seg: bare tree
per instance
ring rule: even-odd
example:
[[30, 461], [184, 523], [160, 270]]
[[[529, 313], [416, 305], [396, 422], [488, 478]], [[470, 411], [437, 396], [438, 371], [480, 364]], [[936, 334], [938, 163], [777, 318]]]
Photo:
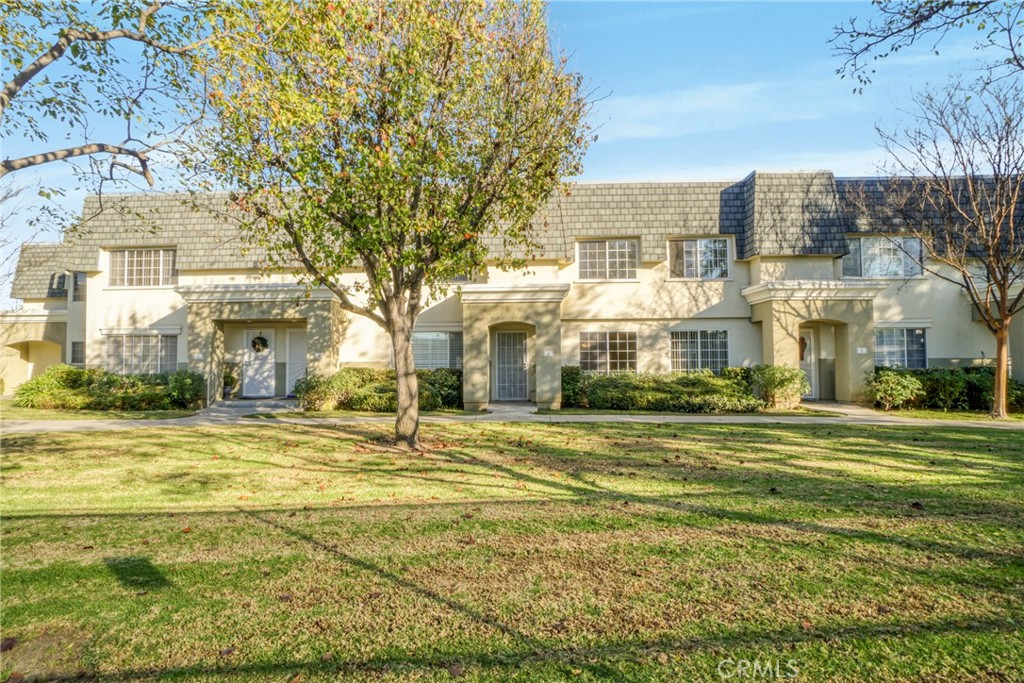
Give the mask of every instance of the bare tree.
[[[103, 170], [111, 179], [118, 171], [142, 177], [150, 187], [155, 183], [151, 170], [151, 156], [172, 146], [195, 118], [188, 59], [205, 29], [205, 8], [159, 0], [143, 6], [129, 0], [107, 0], [91, 3], [44, 0], [4, 0], [4, 20], [0, 24], [0, 59], [4, 64], [3, 88], [0, 94], [0, 133], [9, 140], [19, 138], [39, 144], [40, 150], [0, 161], [0, 177], [51, 162], [86, 157], [107, 159]], [[68, 138], [80, 137], [68, 146], [52, 144], [50, 126], [58, 126]], [[109, 129], [119, 121], [122, 132], [112, 133]]]
[[996, 341], [995, 381], [992, 416], [1006, 417], [1009, 359], [1009, 333], [1011, 321], [1024, 305], [1024, 92], [1016, 82], [1006, 81], [972, 85], [957, 81], [940, 90], [915, 96], [917, 108], [910, 125], [894, 132], [878, 131], [891, 160], [889, 177], [873, 185], [867, 183], [851, 199], [861, 215], [882, 222], [880, 228], [919, 238], [923, 252], [906, 252], [928, 272], [961, 287]]
[[855, 78], [859, 84], [858, 90], [870, 82], [875, 71], [872, 65], [878, 61], [924, 41], [935, 52], [948, 33], [968, 29], [976, 30], [978, 39], [975, 47], [996, 56], [989, 62], [991, 78], [1024, 72], [1024, 50], [1020, 39], [1024, 30], [1024, 4], [1005, 0], [874, 0], [875, 16], [867, 19], [851, 18], [846, 24], [835, 27], [832, 42], [834, 53], [845, 60], [836, 73]]

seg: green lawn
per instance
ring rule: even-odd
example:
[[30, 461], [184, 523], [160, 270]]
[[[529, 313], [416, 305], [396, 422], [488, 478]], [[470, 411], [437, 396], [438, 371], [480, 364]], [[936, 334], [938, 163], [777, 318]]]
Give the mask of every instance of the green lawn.
[[[877, 410], [880, 414], [891, 415], [902, 417], [924, 419], [967, 420], [980, 421], [991, 420], [990, 414], [985, 411], [946, 411], [930, 409], [911, 409], [909, 410], [899, 410], [887, 411]], [[1024, 421], [1024, 413], [1014, 413], [1009, 415], [1007, 419], [1017, 421]]]
[[[271, 413], [257, 413], [245, 415], [246, 418], [257, 419], [285, 419], [348, 418], [381, 417], [394, 418], [395, 413], [358, 411], [347, 410], [310, 411], [298, 410], [296, 411], [278, 411]], [[426, 416], [436, 415], [441, 416], [460, 416], [483, 415], [489, 412], [485, 410], [476, 411], [457, 409], [442, 409], [434, 411], [421, 411], [419, 415]]]
[[11, 400], [0, 400], [0, 420], [82, 420], [105, 419], [133, 420], [166, 419], [185, 417], [195, 414], [195, 411], [175, 409], [150, 411], [104, 410], [55, 410], [32, 408], [22, 408], [14, 406]]
[[150, 429], [112, 433], [17, 435], [2, 439], [2, 636], [18, 640], [0, 664], [0, 680], [12, 672], [107, 681], [718, 681], [721, 660], [793, 663], [801, 681], [1011, 681], [1024, 677], [1024, 433], [981, 429], [801, 425], [451, 424], [423, 426], [430, 452], [410, 455], [382, 446], [390, 425], [296, 425], [254, 422], [234, 428]]

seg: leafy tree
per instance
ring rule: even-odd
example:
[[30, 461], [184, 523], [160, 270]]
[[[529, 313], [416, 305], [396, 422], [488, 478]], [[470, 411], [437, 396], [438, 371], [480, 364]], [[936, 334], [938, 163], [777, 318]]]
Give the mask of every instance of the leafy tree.
[[852, 17], [846, 25], [837, 26], [832, 41], [834, 52], [845, 59], [837, 73], [856, 78], [861, 87], [871, 82], [874, 63], [923, 41], [932, 41], [932, 50], [951, 32], [973, 28], [978, 34], [977, 47], [998, 56], [989, 64], [993, 76], [1021, 73], [1024, 69], [1024, 50], [1020, 41], [1024, 30], [1024, 3], [1002, 0], [872, 0], [877, 15], [865, 21]]
[[1013, 80], [971, 86], [956, 81], [942, 90], [916, 96], [917, 110], [910, 125], [895, 132], [880, 131], [883, 144], [891, 159], [889, 178], [867, 184], [850, 196], [854, 208], [875, 222], [871, 226], [920, 239], [923, 254], [911, 249], [905, 252], [931, 274], [960, 286], [996, 342], [995, 380], [992, 416], [1007, 416], [1009, 333], [1012, 318], [1024, 308], [1024, 89]]
[[[541, 1], [496, 0], [463, 2], [392, 0], [311, 0], [301, 3], [273, 0], [239, 4], [236, 12], [224, 14], [216, 33], [232, 38], [214, 39], [209, 78], [215, 121], [208, 131], [209, 164], [219, 184], [230, 188], [252, 242], [266, 249], [271, 266], [292, 267], [304, 283], [331, 288], [344, 310], [369, 318], [390, 334], [398, 380], [397, 442], [418, 449], [418, 389], [411, 344], [412, 327], [432, 292], [442, 292], [453, 278], [480, 270], [487, 258], [511, 267], [522, 266], [532, 250], [531, 222], [548, 197], [564, 186], [562, 179], [579, 173], [582, 156], [589, 140], [581, 78], [552, 56]], [[353, 270], [366, 277], [350, 285]]]
[[[38, 144], [38, 150], [24, 156], [0, 160], [0, 176], [49, 163], [79, 157], [110, 158], [105, 174], [113, 178], [116, 169], [143, 177], [150, 186], [154, 183], [150, 165], [153, 154], [170, 149], [193, 117], [184, 95], [190, 86], [188, 54], [194, 50], [205, 23], [205, 10], [158, 0], [146, 5], [133, 0], [105, 0], [88, 4], [70, 0], [3, 0], [3, 20], [0, 24], [0, 60], [4, 64], [3, 89], [0, 93], [0, 135], [8, 139], [21, 138]], [[63, 148], [50, 138], [54, 123], [75, 142]], [[121, 132], [111, 130], [119, 124]]]

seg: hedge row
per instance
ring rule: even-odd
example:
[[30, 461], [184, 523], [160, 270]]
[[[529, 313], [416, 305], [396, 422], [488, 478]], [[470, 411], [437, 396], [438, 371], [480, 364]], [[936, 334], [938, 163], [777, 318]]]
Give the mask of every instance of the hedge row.
[[[395, 371], [370, 368], [344, 368], [332, 376], [311, 375], [296, 381], [295, 394], [302, 409], [310, 411], [349, 410], [364, 412], [395, 412], [397, 408], [397, 385]], [[418, 370], [419, 388], [419, 408], [424, 411], [462, 407], [462, 371], [454, 369], [441, 368], [433, 370]]]
[[761, 366], [727, 369], [720, 377], [708, 372], [659, 374], [625, 372], [606, 374], [589, 373], [575, 366], [562, 367], [562, 406], [568, 408], [588, 408], [598, 410], [647, 410], [663, 412], [703, 413], [755, 412], [770, 408], [791, 408], [807, 390], [805, 377], [799, 369], [776, 366]]
[[71, 410], [162, 410], [194, 407], [203, 399], [206, 383], [200, 374], [186, 371], [144, 375], [121, 375], [97, 369], [85, 369], [63, 364], [48, 367], [43, 374], [20, 385], [14, 393], [14, 405], [20, 407]]
[[[991, 409], [994, 389], [995, 372], [993, 367], [970, 367], [966, 368], [932, 368], [926, 369], [880, 368], [869, 376], [868, 387], [875, 404], [886, 410], [924, 408], [947, 411], [954, 410], [968, 410], [987, 411]], [[1024, 412], [1024, 384], [1011, 378], [1009, 382], [1008, 400], [1010, 412]]]

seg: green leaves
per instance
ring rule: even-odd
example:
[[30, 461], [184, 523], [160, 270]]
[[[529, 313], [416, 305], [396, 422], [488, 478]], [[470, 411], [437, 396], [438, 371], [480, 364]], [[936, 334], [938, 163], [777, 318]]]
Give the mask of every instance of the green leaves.
[[216, 124], [207, 131], [219, 179], [245, 197], [250, 230], [274, 242], [277, 266], [305, 260], [301, 275], [311, 282], [338, 282], [343, 273], [362, 266], [367, 279], [369, 301], [373, 306], [399, 296], [409, 300], [412, 315], [419, 311], [421, 287], [440, 288], [452, 277], [480, 267], [488, 255], [483, 239], [500, 246], [489, 258], [508, 263], [531, 250], [531, 220], [564, 177], [577, 174], [590, 136], [584, 119], [587, 107], [580, 80], [550, 53], [541, 3], [506, 1], [490, 3], [311, 1], [296, 5], [283, 1], [243, 3], [219, 19], [222, 38], [215, 40], [207, 72]]

